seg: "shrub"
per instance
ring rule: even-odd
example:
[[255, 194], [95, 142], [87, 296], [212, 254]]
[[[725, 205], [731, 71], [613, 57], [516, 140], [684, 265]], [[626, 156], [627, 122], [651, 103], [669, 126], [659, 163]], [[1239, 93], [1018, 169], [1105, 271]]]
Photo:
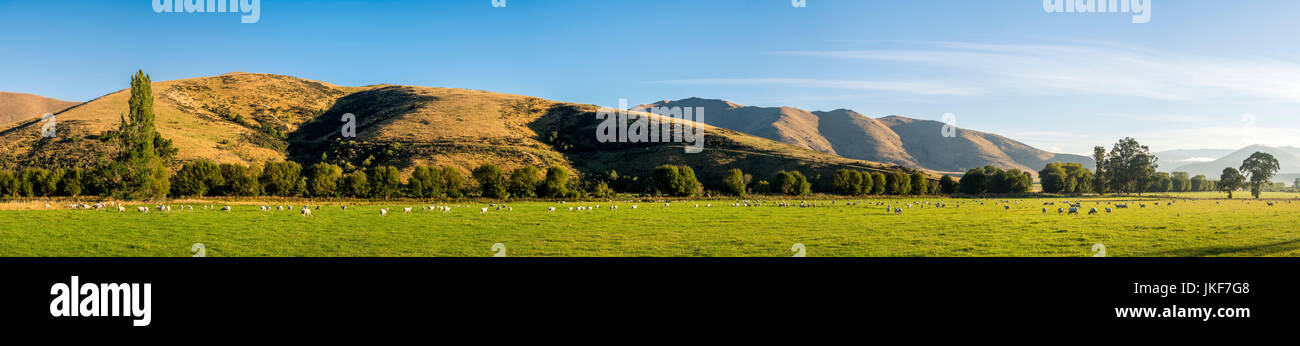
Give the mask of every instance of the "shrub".
[[358, 198], [369, 197], [369, 187], [368, 178], [365, 172], [361, 171], [355, 171], [344, 176], [344, 177], [339, 184], [339, 189], [342, 195]]
[[510, 197], [506, 180], [500, 168], [492, 164], [484, 164], [473, 170], [472, 175], [475, 180], [479, 182], [482, 196], [499, 199], [505, 199]]
[[442, 175], [441, 171], [434, 167], [428, 166], [416, 166], [408, 183], [408, 192], [412, 197], [421, 198], [431, 198], [440, 197], [444, 192]]
[[945, 175], [939, 180], [939, 192], [943, 194], [955, 194], [957, 191], [958, 184], [951, 176]]
[[173, 196], [197, 196], [201, 197], [207, 195], [211, 192], [217, 192], [225, 182], [220, 165], [208, 160], [201, 160], [185, 164], [172, 178], [171, 188]]
[[464, 179], [461, 174], [460, 171], [453, 167], [443, 165], [441, 174], [443, 191], [448, 197], [455, 198], [459, 198], [464, 196]]
[[547, 170], [544, 182], [540, 191], [543, 197], [552, 198], [566, 198], [569, 194], [569, 176], [567, 171], [560, 167], [556, 166], [550, 166]]
[[284, 162], [271, 162], [267, 163], [262, 172], [260, 179], [264, 193], [273, 196], [292, 196], [297, 192], [299, 182], [301, 179], [301, 167], [298, 163], [290, 161]]
[[918, 195], [924, 195], [928, 193], [929, 181], [923, 173], [919, 172], [915, 172], [910, 176], [911, 188], [911, 193]]
[[219, 189], [218, 194], [226, 196], [257, 196], [262, 194], [261, 183], [259, 180], [261, 173], [258, 168], [234, 164], [222, 164], [218, 166], [224, 183]]
[[339, 166], [322, 162], [312, 166], [307, 185], [307, 190], [312, 196], [319, 197], [336, 197], [338, 194], [338, 183], [342, 176], [342, 170]]
[[370, 192], [373, 197], [380, 197], [387, 199], [398, 194], [401, 184], [399, 171], [395, 167], [389, 166], [375, 167], [370, 175]]
[[740, 169], [731, 169], [723, 180], [724, 192], [738, 196], [743, 197], [747, 194], [747, 188], [745, 182], [745, 177], [743, 173]]
[[699, 193], [701, 187], [695, 176], [693, 169], [688, 166], [662, 165], [653, 170], [652, 177], [655, 183], [656, 189], [660, 193], [678, 197], [688, 197], [693, 196]]
[[[541, 179], [540, 172], [537, 168], [531, 166], [527, 166], [514, 170], [511, 174], [509, 180], [509, 191], [512, 196], [527, 198], [536, 196], [538, 185]], [[617, 173], [614, 173], [612, 179], [617, 180]]]

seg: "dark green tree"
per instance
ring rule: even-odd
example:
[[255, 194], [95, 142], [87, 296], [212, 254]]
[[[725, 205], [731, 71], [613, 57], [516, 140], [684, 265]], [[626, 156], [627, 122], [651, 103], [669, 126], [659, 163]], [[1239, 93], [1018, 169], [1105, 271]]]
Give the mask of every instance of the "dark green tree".
[[342, 168], [336, 165], [321, 162], [315, 164], [311, 167], [307, 182], [307, 189], [310, 194], [315, 197], [337, 197], [339, 192], [338, 187], [339, 180], [343, 178]]
[[482, 196], [497, 199], [504, 199], [509, 198], [510, 194], [508, 188], [508, 184], [503, 172], [498, 166], [488, 163], [479, 166], [472, 171], [472, 177], [479, 183]]
[[940, 193], [945, 194], [951, 195], [956, 193], [958, 189], [958, 182], [954, 180], [951, 176], [945, 175], [940, 178], [939, 185]]
[[400, 177], [400, 172], [395, 167], [389, 166], [380, 166], [374, 168], [369, 176], [370, 184], [370, 192], [373, 197], [387, 199], [397, 196], [400, 191], [401, 184]]
[[[509, 191], [513, 196], [525, 198], [530, 198], [536, 196], [539, 183], [541, 182], [541, 175], [539, 170], [532, 166], [526, 166], [515, 170], [511, 174], [509, 180]], [[610, 176], [611, 181], [617, 181], [620, 179], [615, 171]]]
[[743, 197], [747, 195], [747, 186], [746, 186], [744, 173], [739, 169], [732, 168], [734, 169], [729, 170], [727, 175], [723, 179], [724, 192]]
[[540, 190], [542, 196], [549, 198], [564, 198], [568, 196], [569, 174], [564, 168], [557, 166], [550, 166], [547, 170], [544, 181]]
[[1274, 175], [1280, 168], [1279, 162], [1273, 155], [1262, 152], [1255, 152], [1243, 162], [1240, 172], [1248, 176], [1249, 185], [1253, 197], [1260, 198], [1262, 187], [1270, 181]]
[[1229, 199], [1233, 198], [1233, 192], [1241, 188], [1246, 181], [1246, 179], [1237, 169], [1230, 167], [1224, 169], [1220, 178], [1220, 179], [1216, 185], [1219, 190], [1227, 193]]

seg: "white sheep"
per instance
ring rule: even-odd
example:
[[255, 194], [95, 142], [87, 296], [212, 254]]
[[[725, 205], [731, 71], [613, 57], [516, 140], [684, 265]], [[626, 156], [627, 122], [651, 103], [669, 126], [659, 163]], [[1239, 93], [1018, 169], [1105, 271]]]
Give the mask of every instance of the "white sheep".
[[554, 207], [549, 207], [548, 210], [548, 212], [555, 212], [556, 210], [556, 208]]
[[118, 211], [121, 212], [125, 212], [126, 208], [122, 206], [119, 205], [118, 207]]
[[301, 215], [304, 216], [310, 216], [312, 215], [312, 211], [310, 208], [304, 207], [301, 211]]
[[137, 210], [142, 213], [148, 213], [150, 209], [146, 207], [138, 207]]
[[221, 211], [225, 212], [229, 212], [232, 211], [232, 207], [228, 206], [226, 206], [222, 208]]
[[403, 209], [403, 213], [408, 214], [410, 214], [412, 212], [413, 208], [408, 207]]
[[380, 215], [382, 216], [386, 216], [388, 212], [388, 209], [384, 208], [386, 209], [380, 209]]
[[481, 213], [487, 213], [487, 212], [489, 208], [485, 207], [480, 209]]

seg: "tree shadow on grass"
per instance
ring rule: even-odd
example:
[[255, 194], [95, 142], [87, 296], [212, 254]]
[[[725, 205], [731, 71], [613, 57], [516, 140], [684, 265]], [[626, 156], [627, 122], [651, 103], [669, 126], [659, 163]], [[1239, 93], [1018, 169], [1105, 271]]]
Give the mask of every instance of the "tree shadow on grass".
[[1179, 249], [1148, 254], [1150, 256], [1202, 257], [1211, 256], [1237, 255], [1242, 256], [1264, 256], [1292, 251], [1300, 249], [1300, 239], [1272, 243], [1246, 246], [1217, 246], [1193, 248]]

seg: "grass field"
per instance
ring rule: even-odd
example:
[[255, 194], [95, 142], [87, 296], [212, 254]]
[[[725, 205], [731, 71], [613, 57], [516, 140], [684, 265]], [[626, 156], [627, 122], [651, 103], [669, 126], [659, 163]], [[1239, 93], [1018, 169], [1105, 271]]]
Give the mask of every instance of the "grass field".
[[[322, 207], [307, 218], [295, 211], [260, 211], [257, 204], [236, 204], [232, 213], [205, 209], [197, 204], [194, 211], [136, 213], [136, 205], [128, 205], [128, 212], [71, 210], [57, 206], [47, 209], [32, 202], [14, 204], [0, 211], [0, 256], [190, 256], [194, 243], [204, 243], [207, 256], [491, 256], [494, 243], [505, 244], [508, 256], [792, 256], [791, 245], [804, 243], [809, 257], [832, 256], [1091, 256], [1093, 243], [1104, 243], [1108, 256], [1300, 256], [1300, 202], [1281, 201], [1270, 207], [1262, 200], [1186, 200], [1150, 199], [1107, 214], [1104, 209], [1114, 198], [1068, 199], [1083, 202], [1082, 216], [1065, 216], [1055, 213], [1065, 199], [1016, 199], [996, 205], [994, 200], [958, 199], [865, 199], [857, 206], [844, 205], [854, 200], [820, 201], [821, 207], [778, 207], [771, 200], [762, 207], [731, 207], [732, 200], [660, 202], [592, 202], [576, 203], [534, 202], [510, 204], [514, 211], [479, 212], [486, 204], [460, 204], [448, 212], [421, 212], [419, 205], [351, 206], [345, 212], [336, 205]], [[903, 215], [890, 215], [880, 204], [900, 206]], [[568, 211], [569, 207], [598, 205], [595, 211]], [[920, 207], [920, 202], [948, 204], [946, 208]], [[1046, 215], [1041, 212], [1044, 202], [1055, 202]], [[416, 207], [411, 215], [402, 213], [401, 207]], [[1093, 206], [1101, 210], [1100, 215], [1086, 215]], [[391, 208], [388, 216], [380, 216], [379, 208]]]

